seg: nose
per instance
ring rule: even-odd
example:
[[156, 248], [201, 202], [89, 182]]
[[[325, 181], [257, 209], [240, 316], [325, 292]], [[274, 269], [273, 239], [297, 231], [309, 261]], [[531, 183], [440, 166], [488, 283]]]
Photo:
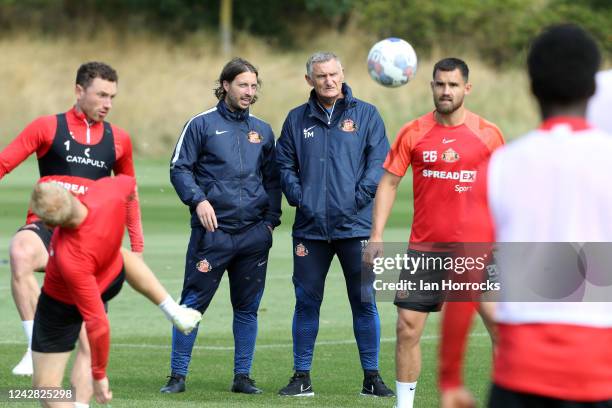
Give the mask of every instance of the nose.
[[110, 110], [112, 107], [112, 99], [109, 97], [104, 99], [104, 107]]

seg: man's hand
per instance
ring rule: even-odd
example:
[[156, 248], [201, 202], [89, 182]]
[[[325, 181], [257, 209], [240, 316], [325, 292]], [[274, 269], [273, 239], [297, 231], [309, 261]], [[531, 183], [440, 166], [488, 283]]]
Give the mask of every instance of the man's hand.
[[368, 244], [363, 252], [363, 262], [368, 265], [374, 265], [374, 259], [382, 257], [384, 255], [382, 239], [370, 237]]
[[455, 388], [443, 391], [441, 398], [441, 408], [475, 408], [476, 404], [475, 400], [470, 392], [466, 388], [462, 387]]
[[103, 379], [99, 380], [93, 380], [94, 395], [96, 400], [99, 404], [108, 404], [112, 399], [112, 391], [110, 391], [108, 377], [104, 377]]
[[216, 215], [214, 210], [208, 200], [206, 200], [199, 203], [196, 208], [196, 213], [201, 223], [208, 232], [214, 232], [218, 225]]

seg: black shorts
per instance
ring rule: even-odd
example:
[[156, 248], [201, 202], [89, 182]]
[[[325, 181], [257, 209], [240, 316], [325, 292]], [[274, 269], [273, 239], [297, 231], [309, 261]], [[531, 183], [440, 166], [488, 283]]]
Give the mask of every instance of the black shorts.
[[451, 256], [453, 253], [429, 252], [424, 252], [411, 249], [408, 249], [407, 254], [409, 258], [420, 259], [420, 266], [413, 271], [404, 269], [400, 272], [400, 282], [411, 282], [415, 288], [414, 290], [404, 290], [396, 292], [394, 303], [397, 307], [404, 309], [422, 312], [437, 312], [441, 310], [445, 300], [445, 293], [442, 289], [442, 281], [448, 276], [448, 272], [443, 268], [437, 266], [444, 263], [443, 260]]
[[589, 402], [571, 401], [563, 400], [515, 391], [510, 390], [493, 384], [490, 393], [488, 405], [489, 408], [612, 408], [612, 400]]
[[[83, 321], [83, 319], [76, 305], [67, 304], [57, 300], [46, 294], [43, 287], [40, 294], [35, 314], [33, 332], [32, 343], [31, 347], [33, 351], [45, 353], [59, 353], [72, 351], [75, 347]], [[113, 281], [101, 296], [106, 308], [106, 303], [120, 292], [125, 276], [125, 272], [123, 268], [120, 273]]]
[[48, 226], [41, 221], [38, 221], [25, 225], [18, 229], [17, 232], [24, 231], [31, 231], [38, 235], [47, 250], [49, 249], [52, 235], [53, 233], [53, 228]]

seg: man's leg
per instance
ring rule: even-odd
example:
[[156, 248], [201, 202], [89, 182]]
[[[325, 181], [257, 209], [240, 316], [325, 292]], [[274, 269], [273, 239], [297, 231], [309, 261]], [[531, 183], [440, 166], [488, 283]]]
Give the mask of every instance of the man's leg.
[[233, 392], [252, 394], [258, 394], [262, 392], [254, 383], [250, 376], [258, 328], [257, 313], [264, 290], [269, 251], [272, 243], [271, 233], [265, 223], [259, 223], [243, 233], [236, 235], [236, 254], [228, 266], [228, 275], [230, 283], [230, 292], [233, 311], [233, 331], [235, 347], [234, 364], [234, 379], [232, 387]]
[[83, 406], [88, 405], [92, 399], [93, 393], [93, 379], [91, 369], [91, 353], [87, 336], [85, 325], [83, 325], [79, 333], [79, 338], [76, 355], [72, 369], [71, 376], [71, 384], [75, 392], [75, 401]]
[[[40, 290], [34, 274], [35, 271], [44, 271], [48, 258], [47, 248], [39, 235], [31, 229], [21, 229], [16, 233], [11, 241], [9, 252], [10, 256], [11, 278], [11, 285], [12, 295], [20, 317], [28, 343], [28, 349], [20, 362], [13, 370], [14, 375], [32, 375], [32, 368], [31, 345], [33, 321]], [[35, 224], [29, 224], [28, 228], [42, 228]]]
[[[70, 356], [70, 352], [54, 353], [50, 353], [32, 352], [34, 368], [33, 381], [33, 388], [48, 387], [61, 387], [66, 366]], [[41, 400], [41, 406], [48, 408], [70, 408], [74, 407], [74, 403], [70, 402], [53, 402]]]
[[314, 395], [310, 382], [309, 374], [311, 367], [315, 343], [318, 332], [320, 308], [323, 299], [325, 279], [334, 254], [332, 246], [326, 241], [319, 241], [293, 238], [293, 282], [295, 290], [296, 302], [292, 326], [294, 361], [295, 374], [288, 385], [279, 391], [280, 395], [292, 396], [297, 395]]
[[395, 395], [384, 383], [378, 372], [380, 345], [380, 321], [372, 285], [368, 276], [362, 274], [362, 242], [368, 238], [354, 238], [334, 241], [335, 249], [342, 267], [352, 312], [354, 334], [358, 347], [362, 369], [364, 370], [364, 381], [361, 395], [382, 396], [389, 397]]
[[398, 306], [398, 316], [396, 330], [396, 378], [397, 408], [412, 408], [415, 394], [416, 383], [421, 371], [421, 359], [420, 340], [428, 314], [428, 312], [424, 312], [406, 309]]
[[[222, 231], [208, 232], [201, 228], [192, 228], [189, 245], [187, 250], [184, 281], [180, 304], [204, 313], [211, 301], [220, 283], [221, 279], [232, 253], [231, 237]], [[160, 391], [164, 393], [173, 393], [185, 391], [185, 379], [187, 375], [193, 348], [199, 328], [194, 329], [189, 335], [185, 335], [173, 326], [172, 334], [171, 375], [167, 384]]]
[[132, 288], [144, 296], [160, 308], [168, 320], [174, 324], [179, 330], [187, 334], [194, 329], [201, 318], [201, 314], [195, 310], [181, 307], [174, 301], [151, 270], [141, 258], [127, 249], [121, 248], [121, 253], [123, 258], [125, 274], [126, 279]]

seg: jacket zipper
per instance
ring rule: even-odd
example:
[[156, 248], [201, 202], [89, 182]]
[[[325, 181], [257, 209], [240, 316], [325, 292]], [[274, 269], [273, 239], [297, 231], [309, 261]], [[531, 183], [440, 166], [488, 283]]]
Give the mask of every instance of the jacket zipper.
[[325, 177], [324, 189], [325, 195], [325, 209], [326, 229], [327, 241], [331, 242], [330, 234], [329, 233], [330, 229], [329, 224], [329, 209], [328, 184], [328, 164], [329, 138], [329, 128], [331, 124], [331, 121], [336, 102], [334, 102], [330, 113], [327, 113], [327, 110], [319, 104], [323, 111], [326, 115], [328, 119], [327, 124], [328, 126], [325, 132], [325, 167], [324, 171]]
[[[237, 139], [239, 159], [240, 166], [239, 179], [239, 215], [240, 223], [241, 225], [243, 221], [242, 208], [242, 189], [243, 167], [243, 160], [242, 156], [240, 138], [241, 132], [237, 132]], [[247, 123], [247, 127], [248, 129], [248, 125]]]

